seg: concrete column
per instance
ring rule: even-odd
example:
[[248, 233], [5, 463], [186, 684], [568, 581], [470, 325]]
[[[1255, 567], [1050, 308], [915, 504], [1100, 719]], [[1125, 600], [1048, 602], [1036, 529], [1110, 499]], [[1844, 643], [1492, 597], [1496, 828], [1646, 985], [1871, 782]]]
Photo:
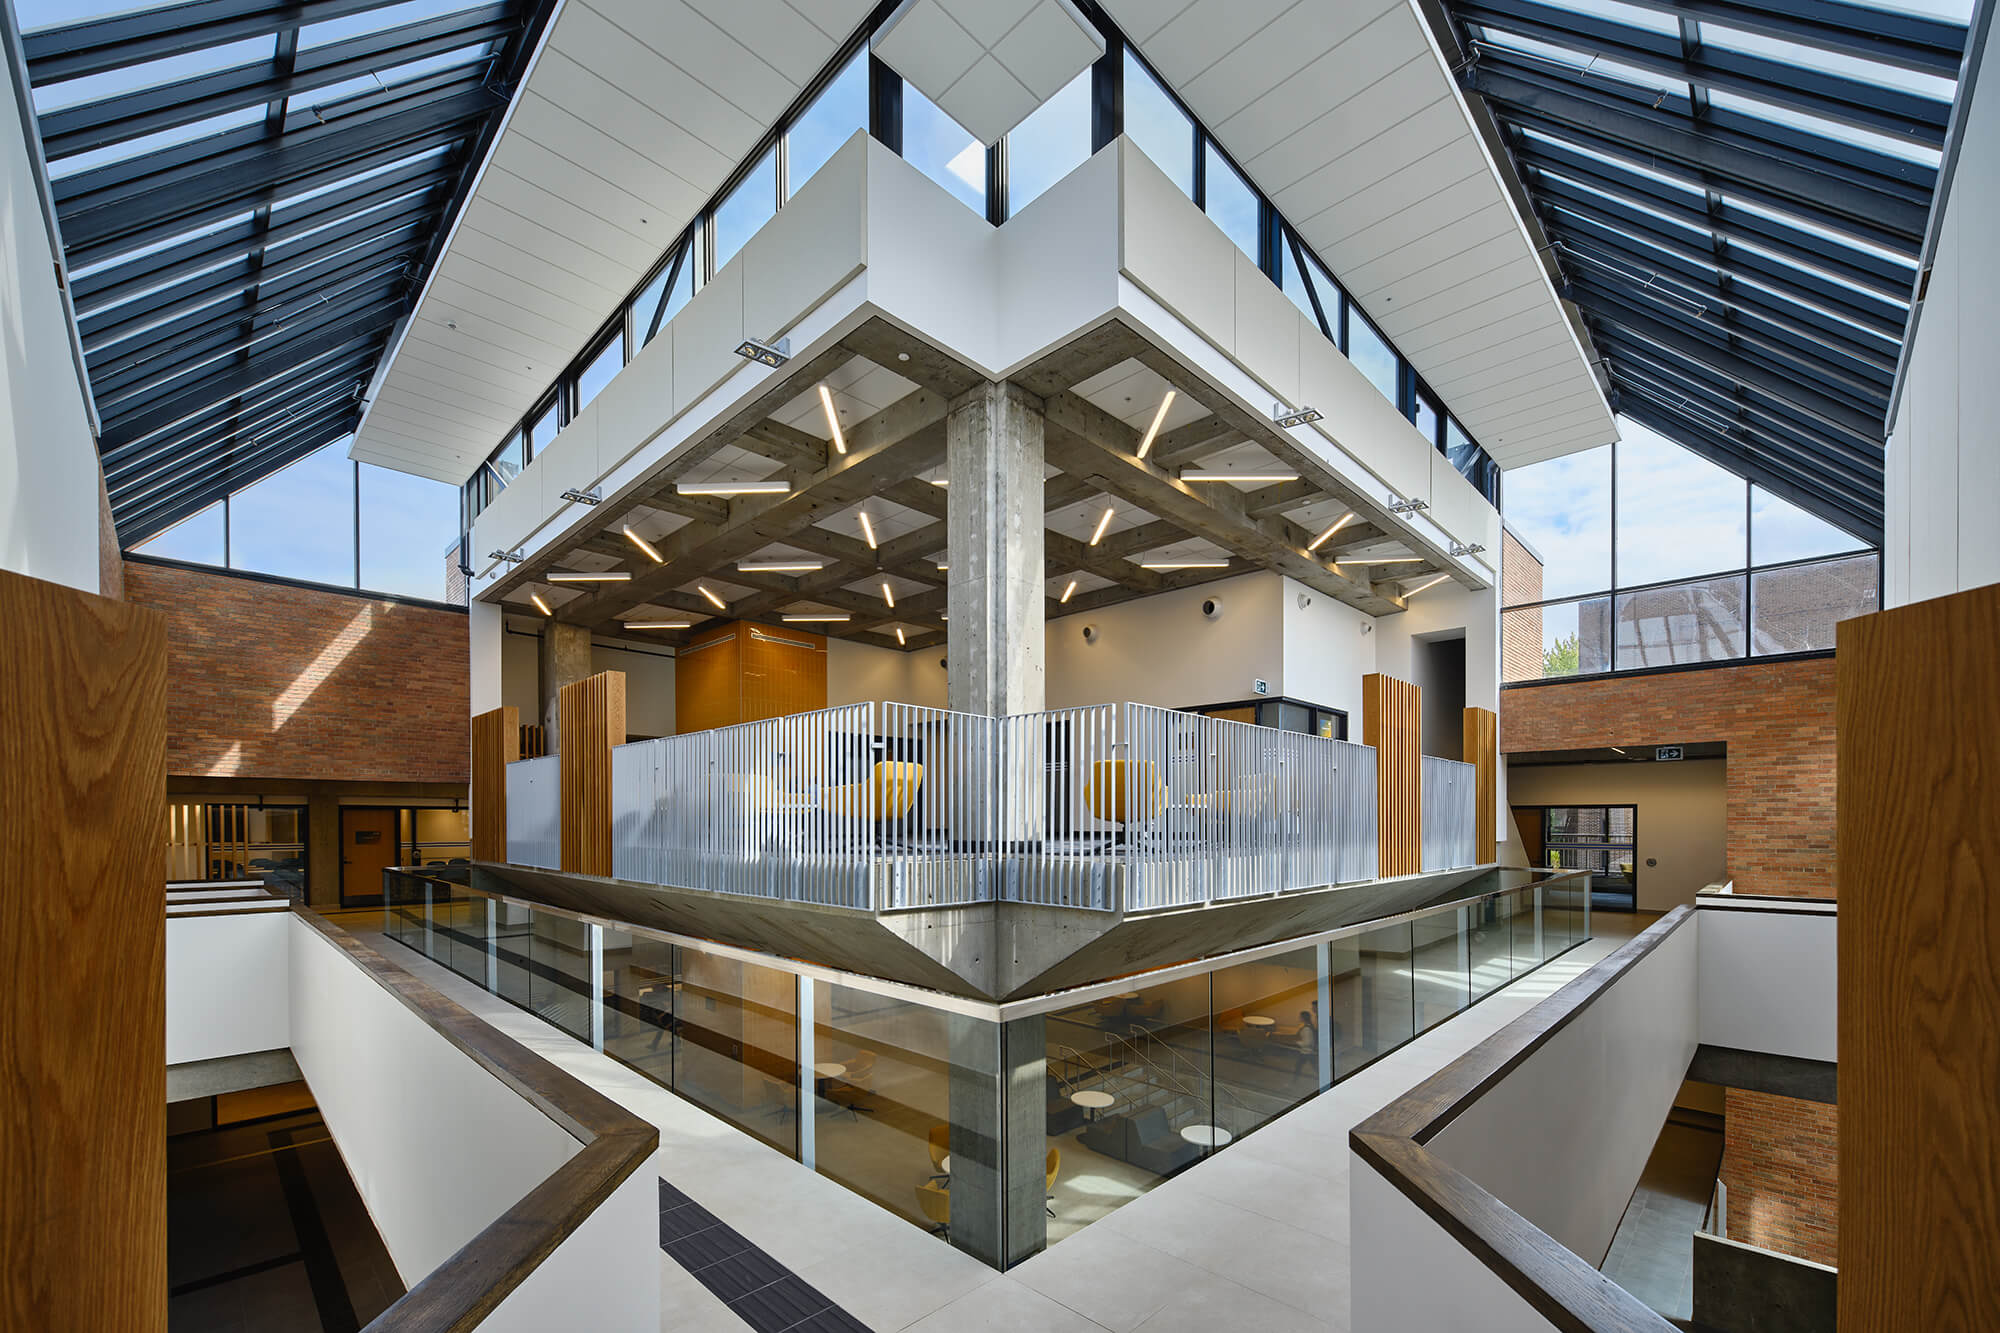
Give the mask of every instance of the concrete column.
[[950, 1242], [992, 1266], [1005, 1269], [1045, 1248], [1047, 1242], [1046, 1181], [1046, 1022], [1040, 1015], [1000, 1025], [954, 1013], [947, 1016], [952, 1066], [949, 1105], [951, 1172]]
[[950, 405], [946, 423], [949, 549], [948, 594], [948, 705], [954, 710], [995, 716], [1042, 710], [1045, 706], [1044, 431], [1042, 402], [1013, 384], [988, 382], [964, 393]]
[[562, 688], [592, 675], [591, 638], [589, 628], [550, 620], [543, 624], [539, 647], [539, 697], [541, 718], [547, 740], [547, 753], [553, 754], [559, 751], [558, 718], [558, 696]]

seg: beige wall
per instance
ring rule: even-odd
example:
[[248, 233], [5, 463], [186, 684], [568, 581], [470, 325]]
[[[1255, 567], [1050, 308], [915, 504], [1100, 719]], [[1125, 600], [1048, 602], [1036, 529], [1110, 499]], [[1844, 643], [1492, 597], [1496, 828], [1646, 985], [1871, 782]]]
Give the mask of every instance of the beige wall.
[[1662, 912], [1680, 904], [1692, 904], [1699, 889], [1716, 879], [1725, 865], [1725, 759], [1655, 763], [1510, 766], [1507, 795], [1513, 805], [1632, 804], [1638, 807], [1638, 908]]

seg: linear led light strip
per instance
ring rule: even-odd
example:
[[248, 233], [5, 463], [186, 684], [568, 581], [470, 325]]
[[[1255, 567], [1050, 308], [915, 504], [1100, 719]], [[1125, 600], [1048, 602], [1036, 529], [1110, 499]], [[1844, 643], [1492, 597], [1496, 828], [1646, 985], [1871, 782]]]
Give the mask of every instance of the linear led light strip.
[[740, 480], [695, 483], [687, 482], [677, 483], [677, 493], [682, 495], [701, 496], [724, 496], [766, 494], [789, 494], [790, 483], [783, 480]]
[[625, 537], [656, 564], [664, 563], [663, 557], [655, 547], [628, 525], [623, 525], [622, 532]]
[[825, 562], [821, 560], [795, 559], [773, 559], [769, 560], [738, 561], [737, 567], [739, 571], [749, 573], [790, 573], [817, 572], [825, 569]]
[[846, 613], [800, 613], [783, 615], [782, 620], [786, 623], [845, 623], [852, 617]]
[[823, 407], [832, 442], [838, 455], [843, 456], [847, 455], [847, 446], [837, 416], [829, 388], [823, 383], [818, 386], [818, 394]]
[[859, 523], [870, 550], [879, 549], [877, 540], [870, 516], [864, 509], [858, 512]]
[[1416, 587], [1407, 591], [1403, 594], [1406, 599], [1437, 585], [1450, 577], [1449, 573], [1442, 573]]
[[1114, 516], [1115, 508], [1107, 505], [1095, 528], [1088, 544], [1093, 547], [1099, 544]]
[[1240, 472], [1236, 471], [1190, 468], [1181, 470], [1180, 481], [1190, 482], [1284, 483], [1298, 480], [1299, 474], [1295, 471]]
[[697, 584], [697, 592], [706, 599], [719, 610], [727, 610], [727, 603], [704, 584]]
[[899, 625], [895, 627], [895, 632], [899, 646], [906, 646], [906, 638], [904, 628]]
[[1318, 535], [1307, 547], [1308, 552], [1315, 552], [1331, 538], [1356, 517], [1355, 511], [1349, 511]]
[[1078, 580], [1071, 579], [1060, 596], [1059, 600], [1059, 604], [1066, 604], [1075, 592], [1078, 586]]
[[623, 623], [623, 627], [628, 630], [677, 630], [691, 628], [691, 622], [685, 621], [628, 621]]
[[628, 571], [553, 571], [545, 575], [548, 582], [555, 583], [605, 583], [630, 581], [633, 575]]
[[1155, 414], [1136, 451], [1136, 459], [1145, 459], [1156, 439], [1170, 408], [1177, 396], [1175, 390], [1169, 389], [1165, 394]]
[[1202, 559], [1189, 559], [1187, 560], [1165, 560], [1145, 561], [1140, 563], [1140, 568], [1153, 571], [1165, 571], [1199, 569], [1214, 569], [1227, 568], [1230, 562], [1226, 560]]
[[545, 616], [552, 617], [554, 613], [548, 604], [539, 593], [530, 593], [530, 600]]
[[891, 610], [896, 606], [891, 585], [885, 580], [880, 585], [883, 598], [886, 606]]

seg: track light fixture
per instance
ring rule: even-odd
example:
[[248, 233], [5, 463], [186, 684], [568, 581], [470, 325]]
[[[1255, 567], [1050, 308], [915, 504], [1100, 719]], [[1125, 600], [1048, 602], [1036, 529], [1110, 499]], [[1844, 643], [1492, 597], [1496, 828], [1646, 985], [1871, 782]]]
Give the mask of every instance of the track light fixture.
[[1482, 553], [1486, 548], [1481, 544], [1474, 543], [1469, 544], [1453, 541], [1447, 550], [1452, 557], [1462, 557]]
[[1281, 402], [1274, 402], [1272, 412], [1274, 423], [1282, 430], [1322, 419], [1322, 413], [1312, 407], [1303, 405], [1296, 408], [1289, 408]]
[[736, 354], [754, 363], [776, 368], [783, 365], [791, 359], [788, 337], [768, 341], [746, 336], [734, 350]]
[[572, 503], [579, 503], [589, 506], [595, 506], [602, 501], [601, 488], [594, 488], [587, 490], [571, 487], [561, 492], [561, 498]]
[[525, 555], [519, 548], [511, 551], [496, 550], [490, 553], [488, 558], [497, 562], [512, 563], [521, 563], [525, 561]]
[[1420, 499], [1413, 498], [1396, 502], [1389, 507], [1389, 512], [1393, 514], [1404, 515], [1419, 513], [1429, 508], [1428, 503]]

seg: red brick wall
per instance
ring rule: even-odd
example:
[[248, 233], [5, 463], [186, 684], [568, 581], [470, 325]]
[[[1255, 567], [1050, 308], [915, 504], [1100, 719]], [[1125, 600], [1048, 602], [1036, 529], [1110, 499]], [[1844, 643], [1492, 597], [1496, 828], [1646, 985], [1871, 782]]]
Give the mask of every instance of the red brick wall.
[[1719, 1175], [1727, 1189], [1728, 1238], [1837, 1267], [1837, 1107], [1732, 1088], [1725, 1091], [1725, 1147]]
[[125, 568], [128, 599], [160, 609], [168, 620], [168, 771], [171, 776], [234, 776], [358, 781], [465, 782], [469, 763], [469, 689], [467, 620], [464, 614], [349, 594], [296, 587], [229, 575], [130, 561]]
[[[1521, 611], [1502, 618], [1502, 681], [1541, 680], [1544, 671], [1542, 611]], [[1538, 602], [1543, 598], [1544, 565], [1509, 529], [1502, 529], [1502, 606], [1506, 607]]]
[[1835, 670], [1833, 657], [1639, 676], [1603, 678], [1502, 690], [1500, 712], [1501, 753], [1718, 741], [1726, 742], [1726, 816], [1729, 871], [1739, 892], [1783, 896], [1835, 895]]

